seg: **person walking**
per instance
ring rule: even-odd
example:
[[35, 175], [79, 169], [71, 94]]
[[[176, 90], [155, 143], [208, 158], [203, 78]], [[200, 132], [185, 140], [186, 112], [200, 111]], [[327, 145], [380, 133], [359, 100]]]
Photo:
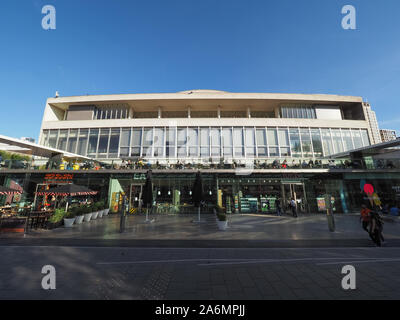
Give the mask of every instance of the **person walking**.
[[297, 206], [296, 201], [292, 198], [290, 202], [291, 209], [292, 211], [293, 217], [297, 218], [298, 217], [297, 214]]
[[371, 219], [370, 230], [370, 235], [376, 245], [380, 247], [382, 242], [385, 242], [385, 240], [382, 233], [383, 231], [383, 223], [382, 219], [377, 211], [371, 211], [370, 214]]
[[282, 215], [281, 204], [279, 198], [277, 198], [275, 202], [277, 215], [280, 216]]
[[369, 233], [368, 227], [370, 223], [371, 218], [370, 215], [371, 210], [365, 205], [363, 204], [361, 207], [361, 213], [360, 211], [361, 217], [360, 215], [360, 220], [362, 224], [362, 228], [367, 232]]

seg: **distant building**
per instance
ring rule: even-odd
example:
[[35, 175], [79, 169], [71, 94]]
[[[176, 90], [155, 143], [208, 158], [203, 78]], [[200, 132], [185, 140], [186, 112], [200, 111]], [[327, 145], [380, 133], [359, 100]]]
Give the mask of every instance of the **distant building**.
[[386, 129], [381, 129], [380, 131], [380, 135], [383, 143], [388, 141], [395, 140], [396, 138], [396, 130]]
[[376, 114], [371, 108], [370, 104], [366, 102], [363, 102], [363, 107], [365, 112], [365, 116], [370, 128], [372, 136], [372, 143], [370, 144], [377, 144], [382, 142], [380, 133], [378, 123], [376, 116]]
[[20, 140], [28, 142], [35, 143], [35, 139], [34, 138], [26, 137], [21, 137]]

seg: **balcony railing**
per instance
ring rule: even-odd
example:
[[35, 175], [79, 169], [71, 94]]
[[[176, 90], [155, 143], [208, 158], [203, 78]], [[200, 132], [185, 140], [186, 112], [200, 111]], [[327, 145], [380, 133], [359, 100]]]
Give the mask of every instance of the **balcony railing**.
[[134, 170], [147, 170], [151, 169], [156, 170], [202, 170], [223, 169], [227, 170], [238, 169], [257, 169], [259, 170], [286, 169], [307, 170], [312, 169], [328, 169], [332, 170], [339, 169], [343, 170], [347, 169], [352, 170], [393, 170], [400, 169], [400, 159], [391, 159], [367, 161], [362, 159], [354, 160], [347, 159], [333, 160], [328, 160], [292, 159], [288, 160], [284, 159], [276, 159], [258, 160], [242, 162], [243, 161], [233, 159], [216, 162], [184, 161], [176, 160], [152, 161], [144, 159], [140, 159], [136, 161], [121, 161], [110, 163], [91, 161], [77, 163], [69, 162], [64, 162], [60, 163], [50, 162], [46, 164], [38, 165], [33, 162], [29, 162], [24, 160], [7, 160], [0, 162], [0, 170], [3, 171], [11, 170], [15, 171], [40, 170]]

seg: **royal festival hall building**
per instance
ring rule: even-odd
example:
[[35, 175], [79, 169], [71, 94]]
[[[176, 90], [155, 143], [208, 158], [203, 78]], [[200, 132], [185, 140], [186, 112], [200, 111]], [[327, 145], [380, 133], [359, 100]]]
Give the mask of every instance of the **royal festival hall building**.
[[[203, 180], [204, 200], [209, 207], [219, 205], [227, 208], [227, 212], [274, 212], [275, 200], [279, 198], [284, 206], [292, 198], [296, 200], [300, 211], [312, 213], [325, 212], [325, 195], [331, 196], [334, 209], [338, 214], [358, 211], [366, 196], [362, 187], [367, 183], [373, 185], [376, 197], [382, 202], [399, 200], [400, 177], [395, 149], [388, 148], [384, 158], [373, 146], [382, 146], [374, 110], [361, 97], [315, 94], [236, 93], [212, 90], [192, 90], [174, 93], [95, 95], [49, 98], [46, 104], [40, 131], [39, 144], [45, 148], [59, 150], [82, 156], [80, 165], [66, 164], [59, 157], [57, 165], [43, 167], [39, 158], [35, 160], [35, 166], [23, 169], [4, 168], [0, 173], [4, 181], [18, 181], [30, 194], [50, 181], [55, 184], [67, 181], [85, 185], [100, 192], [100, 196], [106, 198], [116, 212], [123, 194], [129, 197], [131, 206], [139, 206], [142, 186], [148, 169], [152, 170], [155, 203], [157, 212], [191, 212], [191, 190], [196, 172], [200, 170]], [[98, 161], [97, 170], [84, 167], [82, 160], [86, 158]]]

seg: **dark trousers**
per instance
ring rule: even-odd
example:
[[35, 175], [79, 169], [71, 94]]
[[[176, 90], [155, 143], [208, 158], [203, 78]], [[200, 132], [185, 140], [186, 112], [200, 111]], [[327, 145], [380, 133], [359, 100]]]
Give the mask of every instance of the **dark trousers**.
[[292, 211], [293, 217], [297, 217], [297, 211], [296, 207], [292, 207]]

